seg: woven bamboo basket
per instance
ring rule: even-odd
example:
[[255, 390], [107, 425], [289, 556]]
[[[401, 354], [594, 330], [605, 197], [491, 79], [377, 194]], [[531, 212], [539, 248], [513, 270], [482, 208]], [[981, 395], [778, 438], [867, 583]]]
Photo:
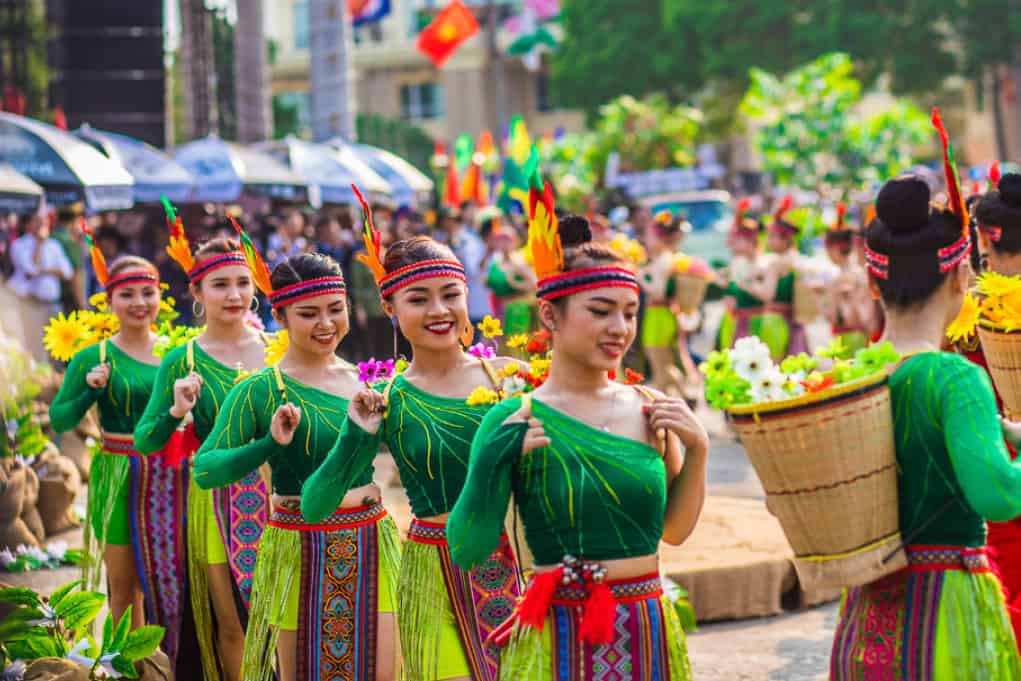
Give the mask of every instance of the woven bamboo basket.
[[993, 382], [1002, 401], [1005, 415], [1012, 421], [1021, 420], [1021, 333], [1003, 333], [978, 326], [978, 333], [983, 351]]
[[689, 313], [699, 310], [706, 296], [707, 291], [710, 281], [704, 277], [683, 273], [675, 274], [676, 291], [675, 301], [681, 313]]
[[812, 288], [809, 280], [804, 276], [799, 275], [795, 278], [793, 298], [793, 314], [795, 321], [803, 325], [809, 324], [817, 320], [822, 313], [820, 307], [818, 294]]
[[850, 587], [869, 583], [908, 565], [899, 530], [896, 459], [890, 394], [885, 373], [791, 400], [730, 408], [732, 422], [767, 493], [767, 507], [778, 519], [795, 554], [795, 566], [802, 583], [808, 588]]

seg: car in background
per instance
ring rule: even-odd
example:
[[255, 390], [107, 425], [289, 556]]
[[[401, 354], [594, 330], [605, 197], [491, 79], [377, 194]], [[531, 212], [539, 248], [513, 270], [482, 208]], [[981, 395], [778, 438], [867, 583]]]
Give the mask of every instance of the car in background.
[[724, 266], [729, 262], [730, 254], [727, 244], [727, 235], [733, 224], [734, 214], [730, 192], [721, 190], [696, 190], [646, 196], [638, 199], [639, 203], [650, 210], [653, 215], [663, 210], [667, 210], [676, 215], [684, 215], [692, 227], [692, 232], [685, 237], [681, 249], [686, 253], [703, 259], [716, 269]]

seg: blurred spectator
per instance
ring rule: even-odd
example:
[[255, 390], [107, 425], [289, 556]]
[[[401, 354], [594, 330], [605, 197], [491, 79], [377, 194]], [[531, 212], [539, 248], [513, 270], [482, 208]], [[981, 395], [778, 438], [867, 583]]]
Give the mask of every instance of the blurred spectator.
[[[356, 343], [348, 359], [363, 361], [372, 356], [379, 358], [389, 357], [393, 351], [395, 329], [390, 319], [384, 314], [380, 300], [379, 291], [374, 276], [369, 268], [356, 257], [351, 257], [350, 262], [350, 276], [348, 280], [348, 291], [352, 311], [351, 320], [352, 331], [348, 337], [355, 337]], [[411, 357], [411, 347], [402, 336], [398, 336], [397, 356]], [[392, 232], [388, 229], [380, 229], [382, 245], [386, 247], [394, 241]], [[357, 249], [352, 255], [365, 251], [363, 245], [359, 242]]]
[[72, 265], [73, 273], [70, 279], [63, 282], [61, 299], [64, 310], [68, 311], [86, 308], [86, 298], [85, 294], [86, 286], [84, 265], [84, 251], [82, 233], [80, 227], [80, 219], [83, 213], [83, 206], [80, 202], [64, 207], [57, 211], [57, 224], [53, 231], [52, 237], [61, 245], [67, 258]]
[[291, 210], [278, 228], [269, 233], [267, 240], [266, 260], [271, 270], [278, 264], [289, 257], [307, 252], [309, 244], [305, 234], [307, 226], [306, 216], [299, 210]]
[[353, 235], [350, 228], [345, 230], [338, 217], [326, 215], [318, 219], [315, 226], [318, 251], [333, 258], [346, 270], [354, 243]]
[[[446, 232], [449, 245], [465, 268], [468, 288], [468, 306], [470, 322], [475, 326], [482, 321], [485, 316], [491, 314], [491, 310], [488, 292], [485, 282], [484, 262], [487, 256], [486, 244], [474, 229], [474, 225], [469, 223], [462, 214], [458, 220], [456, 215], [448, 214], [441, 222], [441, 228]], [[467, 203], [465, 209], [469, 216], [474, 216], [474, 207]]]
[[43, 343], [42, 330], [51, 317], [61, 312], [61, 283], [71, 279], [73, 274], [72, 266], [59, 242], [50, 237], [50, 227], [46, 218], [37, 213], [25, 217], [23, 221], [24, 234], [11, 244], [11, 255], [14, 271], [8, 284], [19, 300], [25, 346], [37, 361], [45, 362], [49, 359]]

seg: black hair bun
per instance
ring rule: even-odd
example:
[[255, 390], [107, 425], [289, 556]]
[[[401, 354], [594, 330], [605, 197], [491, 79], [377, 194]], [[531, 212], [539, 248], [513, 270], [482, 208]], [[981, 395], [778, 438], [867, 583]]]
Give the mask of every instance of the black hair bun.
[[1007, 173], [1002, 176], [997, 187], [1002, 201], [1009, 206], [1013, 208], [1021, 208], [1021, 174], [1011, 173]]
[[929, 186], [922, 178], [915, 176], [907, 176], [888, 181], [881, 189], [876, 200], [876, 213], [879, 220], [895, 234], [909, 234], [923, 229], [929, 221], [931, 195]]
[[559, 231], [562, 247], [566, 248], [579, 246], [592, 241], [592, 234], [589, 222], [586, 218], [576, 215], [567, 215], [559, 220]]

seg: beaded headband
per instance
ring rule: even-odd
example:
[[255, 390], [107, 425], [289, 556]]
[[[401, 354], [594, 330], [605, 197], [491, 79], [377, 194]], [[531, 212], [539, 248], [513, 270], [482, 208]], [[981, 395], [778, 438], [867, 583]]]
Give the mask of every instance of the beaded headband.
[[146, 270], [129, 270], [109, 278], [104, 284], [104, 288], [107, 293], [111, 292], [116, 288], [120, 286], [132, 284], [144, 283], [159, 285], [159, 278], [151, 272]]
[[441, 277], [452, 277], [467, 282], [464, 266], [456, 260], [434, 259], [410, 264], [385, 275], [377, 281], [381, 298], [386, 298], [399, 290], [408, 286], [415, 282], [428, 278]]
[[217, 254], [203, 260], [198, 263], [187, 272], [190, 282], [196, 284], [203, 278], [218, 269], [230, 266], [241, 266], [248, 267], [248, 262], [242, 252], [237, 251], [227, 253]]
[[619, 287], [628, 288], [639, 294], [639, 283], [633, 271], [621, 267], [595, 267], [578, 270], [574, 270], [539, 280], [537, 287], [537, 297], [543, 300], [552, 301], [573, 294], [592, 289], [610, 287]]
[[988, 237], [991, 241], [998, 242], [1001, 240], [1003, 231], [1001, 226], [989, 226], [981, 224], [976, 225], [980, 231]]
[[[941, 273], [945, 274], [959, 265], [970, 255], [972, 243], [969, 235], [962, 235], [956, 242], [938, 250], [937, 255]], [[870, 249], [866, 243], [865, 252], [867, 267], [870, 274], [880, 279], [886, 280], [889, 276], [890, 257]]]
[[322, 295], [335, 294], [345, 294], [346, 286], [343, 278], [338, 276], [318, 278], [299, 282], [292, 284], [270, 293], [269, 300], [274, 310], [278, 310], [301, 300]]

